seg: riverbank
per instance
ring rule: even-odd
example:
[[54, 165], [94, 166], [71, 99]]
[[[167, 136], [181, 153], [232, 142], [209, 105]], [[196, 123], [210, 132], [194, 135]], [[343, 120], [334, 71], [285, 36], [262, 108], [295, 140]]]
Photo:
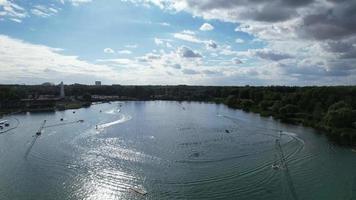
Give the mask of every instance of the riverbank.
[[[248, 104], [240, 102], [242, 101], [237, 101], [233, 105], [228, 98], [225, 99], [219, 98], [208, 100], [202, 102], [208, 102], [220, 104], [223, 104], [231, 108], [236, 109], [242, 110], [246, 112], [251, 112], [256, 113], [263, 117], [271, 117], [284, 123], [291, 124], [297, 124], [302, 125], [307, 127], [311, 127], [321, 131], [325, 133], [328, 138], [337, 143], [343, 145], [349, 145], [356, 146], [356, 128], [340, 128], [327, 126], [323, 121], [313, 121], [307, 113], [290, 113], [286, 115], [282, 115], [278, 112], [274, 112], [269, 109], [264, 110], [258, 105], [256, 105], [251, 102]], [[58, 101], [54, 107], [25, 108], [21, 109], [10, 109], [0, 110], [0, 116], [13, 113], [26, 112], [50, 112], [61, 111], [71, 109], [77, 109], [89, 107], [93, 104], [102, 103], [106, 103], [120, 100], [131, 101], [136, 101], [139, 99], [130, 98], [126, 98], [122, 99], [111, 97], [100, 97], [98, 96], [90, 102], [70, 101]], [[177, 101], [168, 98], [158, 99], [160, 98], [152, 98], [151, 100], [160, 100]]]
[[90, 107], [91, 103], [92, 102], [59, 102], [52, 106], [51, 106], [36, 104], [38, 105], [34, 108], [35, 107], [24, 107], [6, 108], [0, 109], [0, 117], [6, 115], [17, 113], [26, 112], [52, 112], [65, 110], [72, 109], [78, 109], [86, 107]]
[[171, 86], [131, 86], [113, 85], [95, 86], [74, 84], [74, 85], [64, 85], [66, 99], [58, 99], [59, 93], [59, 86], [21, 85], [0, 85], [0, 112], [7, 110], [22, 109], [25, 111], [74, 109], [84, 107], [94, 102], [149, 100], [190, 101], [223, 103], [231, 108], [240, 109], [245, 111], [258, 113], [262, 116], [272, 116], [276, 119], [284, 122], [304, 125], [323, 130], [331, 138], [338, 143], [349, 145], [356, 145], [356, 86], [293, 87], [281, 86], [256, 87], [246, 86], [240, 87], [226, 86], [189, 86], [185, 85]]
[[[302, 111], [292, 104], [282, 105], [280, 101], [269, 102], [267, 107], [263, 102], [256, 104], [252, 99], [241, 99], [234, 97], [230, 97], [219, 101], [231, 108], [238, 109], [248, 112], [258, 113], [263, 117], [271, 117], [284, 123], [301, 125], [314, 128], [326, 134], [329, 139], [334, 142], [341, 145], [356, 146], [356, 127], [354, 122], [356, 121], [356, 111], [351, 108], [347, 103], [340, 101], [330, 106], [326, 112], [315, 113], [315, 110], [308, 112]], [[276, 104], [280, 104], [277, 107]]]

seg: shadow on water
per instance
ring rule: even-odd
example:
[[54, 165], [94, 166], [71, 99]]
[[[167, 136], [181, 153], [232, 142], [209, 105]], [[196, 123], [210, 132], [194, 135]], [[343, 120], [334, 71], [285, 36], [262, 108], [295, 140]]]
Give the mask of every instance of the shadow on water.
[[34, 138], [31, 143], [25, 154], [25, 159], [27, 159], [27, 157], [34, 145], [38, 138], [42, 133], [42, 130], [45, 128], [46, 120], [44, 120], [41, 125], [40, 127], [34, 136], [33, 136]]
[[62, 126], [78, 123], [83, 123], [84, 121], [85, 120], [81, 120], [66, 122], [55, 124], [45, 126], [47, 125], [45, 125], [47, 121], [45, 120], [44, 120], [41, 125], [39, 129], [33, 137], [34, 137], [30, 144], [30, 145], [25, 154], [25, 156], [26, 160], [31, 150], [39, 137], [41, 136], [43, 129], [48, 128]]
[[32, 137], [34, 137], [30, 144], [30, 145], [26, 151], [25, 156], [24, 156], [26, 160], [31, 150], [39, 137], [39, 135], [35, 135]]

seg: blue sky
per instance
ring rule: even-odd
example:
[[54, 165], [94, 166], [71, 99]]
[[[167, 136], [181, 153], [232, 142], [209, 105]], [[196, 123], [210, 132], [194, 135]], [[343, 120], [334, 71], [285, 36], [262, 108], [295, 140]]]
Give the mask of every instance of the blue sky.
[[[157, 0], [102, 1], [98, 0], [45, 0], [22, 1], [0, 0], [0, 84], [16, 83], [35, 84], [46, 82], [57, 82], [93, 84], [95, 80], [101, 80], [106, 84], [177, 84], [210, 85], [323, 85], [356, 84], [353, 52], [356, 52], [355, 37], [353, 30], [335, 39], [330, 36], [316, 35], [304, 25], [310, 17], [307, 13], [323, 14], [320, 10], [333, 8], [340, 12], [346, 5], [330, 5], [321, 1], [304, 0], [306, 5], [280, 5], [279, 11], [270, 11], [268, 5], [262, 1], [257, 5], [245, 4], [223, 0], [198, 2], [190, 0], [175, 1]], [[252, 15], [250, 9], [261, 8], [255, 12], [259, 16]]]

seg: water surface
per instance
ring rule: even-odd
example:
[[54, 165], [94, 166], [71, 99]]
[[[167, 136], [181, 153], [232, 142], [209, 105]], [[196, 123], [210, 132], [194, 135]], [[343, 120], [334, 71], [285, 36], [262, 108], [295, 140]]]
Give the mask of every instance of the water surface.
[[[48, 113], [31, 113], [14, 115], [6, 117], [11, 123], [12, 130], [0, 134], [0, 199], [11, 200], [34, 199], [38, 200], [45, 199], [176, 199], [243, 199], [250, 200], [257, 199], [297, 199], [314, 200], [356, 199], [356, 154], [349, 149], [336, 146], [330, 143], [313, 129], [297, 126], [282, 124], [270, 118], [259, 117], [258, 115], [230, 109], [223, 105], [182, 102], [151, 101], [147, 102], [119, 102], [94, 105], [89, 108]], [[148, 192], [144, 197], [129, 189], [134, 187], [143, 189]], [[45, 119], [46, 123], [41, 135], [37, 137], [36, 133]], [[272, 165], [281, 166], [281, 169], [272, 169]], [[81, 124], [78, 120], [85, 120]]]

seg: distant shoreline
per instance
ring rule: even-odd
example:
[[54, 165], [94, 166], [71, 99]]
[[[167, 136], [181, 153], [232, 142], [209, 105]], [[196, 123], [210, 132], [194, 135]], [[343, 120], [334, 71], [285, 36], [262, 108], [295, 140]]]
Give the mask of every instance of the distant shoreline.
[[94, 102], [131, 101], [163, 100], [172, 101], [186, 101], [203, 102], [222, 103], [231, 108], [245, 110], [243, 111], [258, 113], [262, 116], [271, 116], [275, 119], [288, 123], [297, 124], [315, 128], [324, 131], [328, 137], [337, 143], [345, 145], [356, 145], [356, 86], [291, 87], [283, 86], [256, 87], [250, 86], [237, 87], [229, 86], [188, 86], [184, 85], [174, 86], [123, 86], [119, 85], [105, 86], [94, 86], [74, 84], [64, 86], [66, 97], [62, 99], [58, 98], [59, 94], [59, 86], [52, 86], [0, 85], [0, 114], [9, 113], [15, 111], [33, 112], [50, 111], [73, 109], [88, 107]]

